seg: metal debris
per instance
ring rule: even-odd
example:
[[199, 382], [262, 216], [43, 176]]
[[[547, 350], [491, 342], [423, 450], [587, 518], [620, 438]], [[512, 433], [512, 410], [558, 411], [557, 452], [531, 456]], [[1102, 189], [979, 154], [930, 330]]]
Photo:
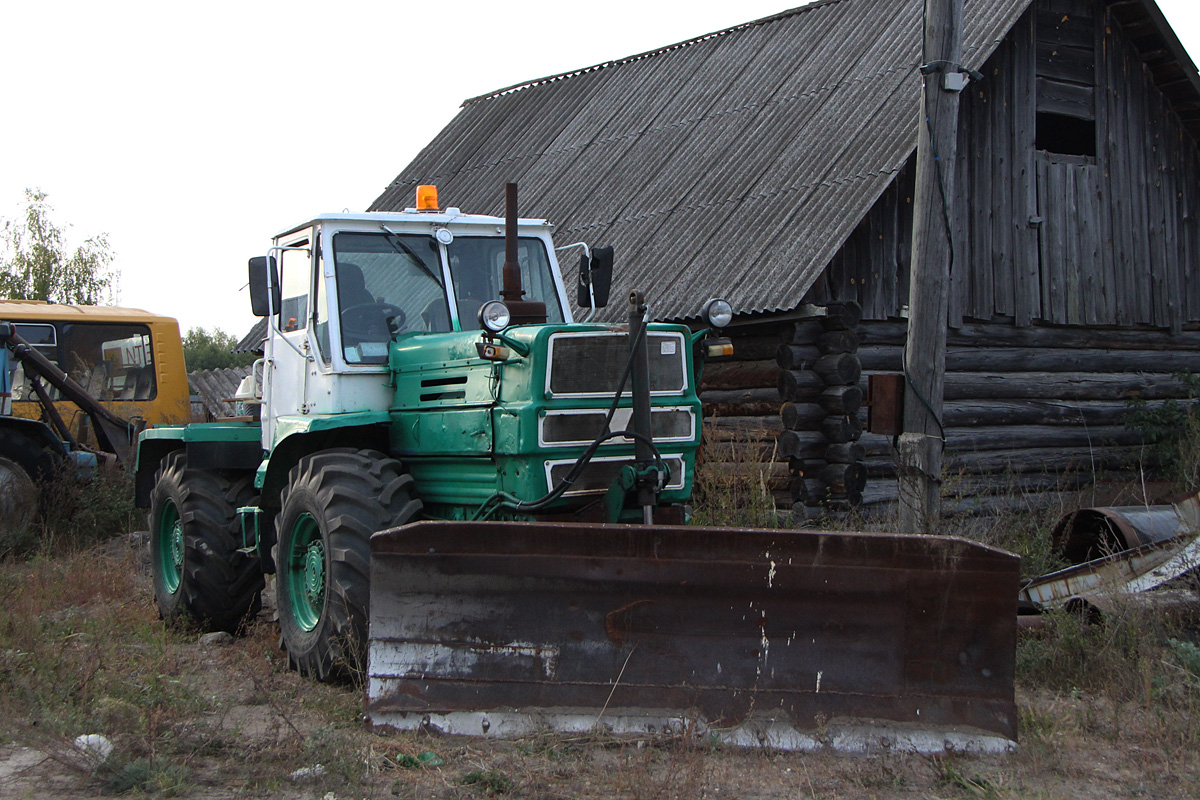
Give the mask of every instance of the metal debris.
[[1116, 508], [1104, 507], [1081, 509], [1066, 516], [1055, 527], [1054, 535], [1057, 549], [1069, 560], [1077, 562], [1073, 566], [1038, 577], [1022, 587], [1019, 597], [1021, 602], [1043, 610], [1068, 606], [1074, 603], [1096, 604], [1102, 598], [1148, 591], [1171, 581], [1200, 566], [1200, 496], [1191, 495], [1171, 505]]

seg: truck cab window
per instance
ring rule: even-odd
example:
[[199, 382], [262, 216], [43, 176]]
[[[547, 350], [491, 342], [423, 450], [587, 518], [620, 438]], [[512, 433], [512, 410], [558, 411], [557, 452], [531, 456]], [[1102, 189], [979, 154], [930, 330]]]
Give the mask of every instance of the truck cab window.
[[91, 395], [102, 401], [117, 400], [153, 400], [157, 394], [153, 354], [149, 328], [143, 325], [90, 323], [69, 323], [62, 325], [59, 342], [62, 362], [58, 365]]
[[[284, 250], [281, 255], [281, 305], [279, 327], [284, 332], [302, 330], [307, 327], [308, 298], [311, 274], [311, 251], [307, 249], [301, 250]], [[307, 247], [308, 241], [304, 240], [293, 243], [288, 243], [287, 247]]]
[[430, 236], [413, 234], [363, 233], [339, 232], [333, 238], [336, 275], [338, 317], [345, 361], [350, 364], [387, 364], [387, 345], [394, 333], [409, 331], [450, 331], [450, 327], [441, 269], [436, 241]]
[[[451, 273], [462, 330], [478, 330], [477, 310], [487, 300], [500, 299], [503, 286], [503, 266], [505, 258], [505, 240], [501, 237], [482, 237], [458, 236], [448, 247]], [[547, 322], [556, 323], [564, 321], [544, 244], [539, 238], [521, 236], [518, 240], [518, 256], [525, 299], [545, 303], [547, 311]]]

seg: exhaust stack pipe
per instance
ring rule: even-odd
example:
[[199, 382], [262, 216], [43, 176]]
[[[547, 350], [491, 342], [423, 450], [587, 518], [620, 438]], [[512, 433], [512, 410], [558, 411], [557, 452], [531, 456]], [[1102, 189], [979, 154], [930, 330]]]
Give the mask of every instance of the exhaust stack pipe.
[[525, 293], [523, 289], [518, 251], [517, 224], [517, 183], [507, 183], [506, 188], [505, 221], [505, 260], [502, 271], [503, 285], [501, 296], [510, 312], [513, 324], [543, 324], [547, 321], [546, 307], [543, 302], [524, 300]]

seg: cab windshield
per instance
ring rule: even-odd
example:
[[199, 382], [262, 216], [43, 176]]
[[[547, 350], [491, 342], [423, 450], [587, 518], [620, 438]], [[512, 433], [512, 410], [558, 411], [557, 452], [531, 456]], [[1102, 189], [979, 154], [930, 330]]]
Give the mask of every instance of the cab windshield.
[[[505, 258], [505, 241], [503, 237], [483, 237], [459, 236], [447, 247], [453, 284], [463, 330], [479, 330], [477, 311], [484, 301], [501, 298], [503, 283], [502, 271]], [[520, 266], [525, 299], [545, 303], [547, 310], [547, 322], [556, 323], [564, 321], [552, 277], [549, 261], [543, 241], [535, 237], [518, 237], [518, 259]]]
[[[393, 336], [405, 332], [441, 332], [478, 329], [476, 313], [483, 301], [500, 298], [505, 246], [503, 236], [458, 236], [445, 248], [460, 322], [454, 326], [436, 239], [430, 235], [338, 232], [333, 237], [343, 354], [347, 364], [382, 364], [387, 362], [387, 344]], [[556, 292], [544, 243], [536, 237], [520, 237], [518, 245], [525, 299], [545, 302], [548, 322], [561, 322], [565, 319]]]

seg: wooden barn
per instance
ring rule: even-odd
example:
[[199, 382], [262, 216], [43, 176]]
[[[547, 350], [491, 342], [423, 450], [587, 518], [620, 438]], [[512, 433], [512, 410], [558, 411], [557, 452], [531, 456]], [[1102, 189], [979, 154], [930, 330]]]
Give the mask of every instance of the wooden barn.
[[[655, 318], [689, 320], [710, 295], [732, 300], [739, 362], [708, 366], [702, 396], [714, 420], [709, 459], [735, 458], [733, 443], [758, 442], [753, 457], [770, 463], [771, 484], [783, 508], [880, 502], [896, 497], [891, 439], [863, 432], [862, 395], [868, 373], [900, 370], [906, 330], [915, 150], [918, 130], [923, 0], [825, 0], [698, 38], [473, 98], [376, 200], [372, 211], [409, 207], [417, 183], [436, 183], [445, 202], [475, 212], [501, 213], [505, 181], [520, 183], [522, 215], [551, 219], [560, 245], [580, 240], [617, 248], [616, 298], [635, 287], [648, 293]], [[952, 254], [945, 410], [947, 492], [970, 494], [1056, 487], [1104, 471], [1137, 469], [1147, 450], [1124, 422], [1131, 397], [1155, 403], [1187, 396], [1177, 372], [1200, 370], [1200, 75], [1153, 0], [965, 0], [963, 65], [983, 73], [961, 96], [957, 170], [958, 202], [949, 208]]]

